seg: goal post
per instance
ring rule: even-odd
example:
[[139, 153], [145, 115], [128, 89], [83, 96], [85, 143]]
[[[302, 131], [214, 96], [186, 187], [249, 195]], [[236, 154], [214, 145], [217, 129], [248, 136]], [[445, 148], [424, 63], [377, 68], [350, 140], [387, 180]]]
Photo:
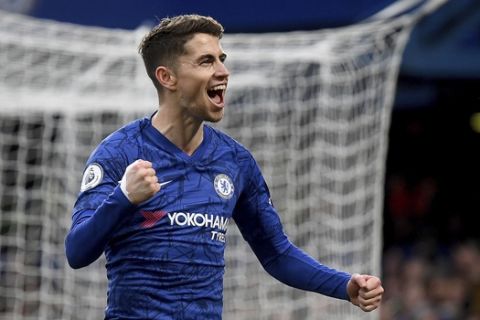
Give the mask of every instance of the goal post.
[[[274, 203], [280, 214], [286, 232], [294, 243], [326, 265], [350, 272], [381, 274], [383, 184], [390, 114], [403, 50], [411, 30], [418, 19], [442, 4], [445, 0], [403, 1], [416, 10], [388, 11], [358, 25], [317, 31], [259, 34], [225, 34], [222, 44], [229, 56], [227, 67], [231, 70], [225, 119], [217, 125], [252, 151], [269, 185]], [[136, 49], [145, 30], [110, 30], [36, 19], [0, 11], [0, 319], [102, 319], [106, 300], [106, 277], [104, 257], [84, 269], [73, 270], [68, 267], [64, 253], [64, 239], [71, 222], [71, 209], [79, 191], [82, 172], [87, 158], [94, 148], [105, 136], [133, 119], [151, 114], [155, 111], [157, 98]], [[224, 319], [374, 319], [379, 313], [363, 313], [345, 302], [290, 288], [267, 275], [233, 224], [227, 232], [226, 265], [224, 300]]]

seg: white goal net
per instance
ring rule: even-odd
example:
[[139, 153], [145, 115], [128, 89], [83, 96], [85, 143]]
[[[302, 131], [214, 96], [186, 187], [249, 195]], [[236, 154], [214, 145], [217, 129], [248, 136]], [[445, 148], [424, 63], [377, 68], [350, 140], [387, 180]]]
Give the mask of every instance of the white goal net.
[[[373, 19], [351, 27], [315, 31], [271, 34], [227, 34], [221, 43], [229, 56], [228, 64], [231, 74], [225, 119], [219, 126], [250, 149], [260, 164], [287, 232], [293, 242], [326, 265], [350, 272], [380, 274], [383, 183], [390, 114], [402, 52], [411, 29], [417, 20], [444, 1], [418, 1], [415, 10], [396, 9], [394, 15], [387, 10]], [[130, 31], [95, 28], [35, 19], [0, 11], [0, 319], [102, 319], [105, 304], [106, 276], [103, 257], [88, 267], [74, 271], [67, 265], [64, 253], [64, 238], [70, 225], [72, 206], [78, 192], [86, 158], [101, 139], [129, 121], [152, 113], [156, 108], [156, 95], [137, 52], [137, 46], [145, 30]], [[244, 242], [235, 227], [231, 225], [227, 238], [224, 310], [224, 319], [373, 319], [378, 313], [363, 313], [346, 302], [290, 288], [268, 276]]]

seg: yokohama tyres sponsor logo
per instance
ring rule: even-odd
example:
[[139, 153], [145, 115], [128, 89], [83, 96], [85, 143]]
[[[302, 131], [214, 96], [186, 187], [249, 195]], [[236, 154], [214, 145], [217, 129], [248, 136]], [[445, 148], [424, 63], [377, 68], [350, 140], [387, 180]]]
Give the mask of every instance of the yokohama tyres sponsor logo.
[[202, 227], [216, 229], [215, 231], [211, 231], [211, 239], [216, 240], [221, 242], [225, 242], [225, 234], [227, 230], [229, 218], [214, 215], [210, 214], [197, 213], [183, 212], [175, 212], [167, 214], [170, 221], [170, 225]]

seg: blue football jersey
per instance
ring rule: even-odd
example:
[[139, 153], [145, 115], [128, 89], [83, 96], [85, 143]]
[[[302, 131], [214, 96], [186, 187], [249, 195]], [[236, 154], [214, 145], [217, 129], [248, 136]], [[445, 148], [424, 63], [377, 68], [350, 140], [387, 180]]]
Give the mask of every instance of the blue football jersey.
[[[210, 126], [204, 125], [203, 142], [191, 156], [183, 152], [152, 126], [151, 119], [145, 118], [133, 122], [115, 132], [105, 139], [90, 156], [83, 176], [80, 193], [73, 209], [72, 227], [66, 238], [66, 254], [70, 265], [75, 268], [87, 266], [105, 252], [108, 284], [106, 319], [214, 319], [222, 319], [225, 236], [232, 218], [262, 265], [269, 274], [288, 285], [342, 299], [348, 300], [346, 287], [351, 275], [324, 266], [292, 244], [284, 233], [279, 217], [271, 203], [269, 191], [258, 166], [248, 150], [231, 138]], [[152, 162], [161, 186], [160, 191], [140, 205], [133, 205], [121, 191], [120, 182], [128, 165], [138, 159]]]
[[[107, 262], [106, 268], [109, 282], [106, 319], [221, 319], [224, 265], [225, 236], [231, 219], [239, 217], [237, 222], [246, 238], [271, 238], [270, 234], [283, 234], [278, 216], [270, 203], [268, 190], [258, 167], [250, 153], [242, 146], [231, 138], [210, 126], [204, 125], [204, 138], [197, 150], [190, 156], [183, 152], [153, 127], [150, 119], [146, 118], [134, 122], [113, 133], [102, 142], [89, 158], [82, 182], [81, 192], [75, 205], [73, 215], [73, 224], [90, 216], [110, 197], [121, 197], [119, 183], [128, 165], [138, 159], [152, 162], [162, 188], [151, 199], [137, 206], [131, 206], [123, 212], [104, 249]], [[284, 235], [275, 245], [276, 249], [266, 248], [267, 255], [283, 250], [289, 245]]]

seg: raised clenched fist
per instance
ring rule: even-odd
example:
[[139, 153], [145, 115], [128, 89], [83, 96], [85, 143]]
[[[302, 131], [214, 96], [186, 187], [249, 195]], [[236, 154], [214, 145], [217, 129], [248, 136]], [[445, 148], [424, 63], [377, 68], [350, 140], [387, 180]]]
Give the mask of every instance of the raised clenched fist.
[[139, 159], [138, 159], [127, 167], [121, 182], [121, 186], [122, 190], [130, 201], [134, 204], [139, 204], [149, 199], [160, 190], [160, 185], [154, 169], [151, 162]]
[[384, 291], [381, 281], [378, 277], [367, 275], [353, 274], [350, 280], [347, 285], [347, 293], [352, 303], [360, 308], [364, 311], [369, 312], [378, 308], [381, 302]]

